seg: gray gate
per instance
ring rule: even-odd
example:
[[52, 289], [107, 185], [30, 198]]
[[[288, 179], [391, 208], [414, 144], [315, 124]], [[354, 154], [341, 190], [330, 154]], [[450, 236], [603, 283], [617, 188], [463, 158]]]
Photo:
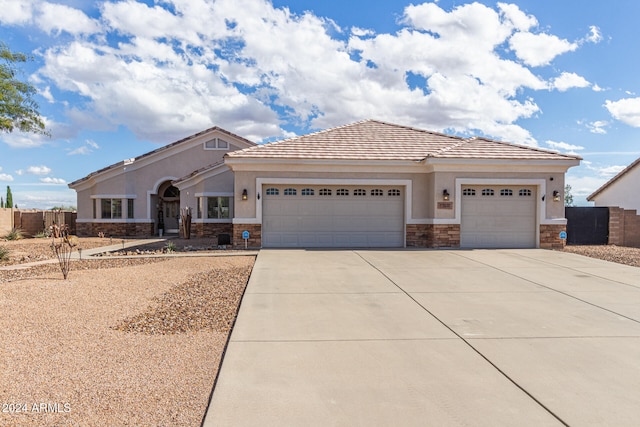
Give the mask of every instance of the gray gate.
[[567, 220], [567, 245], [607, 245], [609, 232], [609, 207], [568, 207], [564, 209]]

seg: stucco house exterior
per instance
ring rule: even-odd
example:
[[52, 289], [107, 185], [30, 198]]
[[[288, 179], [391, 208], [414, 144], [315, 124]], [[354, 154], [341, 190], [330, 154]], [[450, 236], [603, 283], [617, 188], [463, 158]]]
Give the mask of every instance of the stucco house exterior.
[[[163, 173], [148, 179], [146, 185], [113, 193], [124, 201], [143, 199], [140, 209], [147, 210], [140, 219], [145, 233], [156, 231], [153, 214], [166, 186], [180, 190], [179, 207], [190, 207], [195, 211], [193, 222], [196, 235], [207, 235], [229, 230], [235, 247], [247, 244], [252, 247], [423, 247], [502, 248], [561, 247], [563, 243], [558, 234], [567, 226], [564, 214], [564, 173], [580, 163], [580, 157], [480, 138], [464, 138], [373, 120], [368, 120], [272, 143], [256, 145], [216, 128], [208, 134], [186, 138], [199, 141], [199, 147], [217, 132], [230, 142], [221, 161], [182, 163], [179, 153], [163, 152]], [[94, 200], [108, 199], [114, 190], [101, 188], [93, 175], [106, 173], [99, 171], [70, 185], [78, 190], [78, 228], [85, 218], [87, 234], [97, 230], [96, 224], [105, 225]], [[111, 166], [112, 179], [124, 174], [125, 164]], [[227, 212], [229, 218], [211, 218], [210, 212]], [[146, 155], [149, 172], [156, 161], [152, 155]], [[175, 172], [172, 166], [180, 164], [181, 169]]]
[[[106, 235], [125, 236], [150, 236], [162, 232], [167, 234], [178, 233], [180, 209], [187, 206], [193, 210], [192, 231], [202, 236], [212, 236], [222, 232], [231, 233], [233, 213], [233, 173], [223, 163], [224, 153], [254, 146], [256, 144], [218, 127], [213, 127], [135, 158], [125, 160], [94, 172], [68, 185], [77, 192], [77, 235], [94, 236], [101, 232]], [[179, 179], [181, 184], [173, 185]]]
[[587, 197], [587, 200], [594, 202], [596, 207], [619, 207], [628, 210], [635, 210], [640, 212], [640, 191], [638, 190], [640, 186], [640, 157]]

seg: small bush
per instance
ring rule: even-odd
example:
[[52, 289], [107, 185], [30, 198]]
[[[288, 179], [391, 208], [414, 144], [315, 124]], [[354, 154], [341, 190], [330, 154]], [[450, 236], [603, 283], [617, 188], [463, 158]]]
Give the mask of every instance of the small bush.
[[24, 237], [22, 232], [23, 231], [17, 228], [13, 228], [5, 237], [6, 240], [20, 240]]
[[170, 253], [174, 252], [177, 249], [175, 244], [172, 242], [167, 242], [165, 246], [165, 252]]
[[34, 238], [48, 238], [50, 237], [50, 233], [49, 230], [46, 229], [40, 232], [35, 235], [34, 234]]
[[9, 254], [10, 252], [8, 248], [1, 246], [0, 247], [0, 261], [8, 261], [9, 259]]

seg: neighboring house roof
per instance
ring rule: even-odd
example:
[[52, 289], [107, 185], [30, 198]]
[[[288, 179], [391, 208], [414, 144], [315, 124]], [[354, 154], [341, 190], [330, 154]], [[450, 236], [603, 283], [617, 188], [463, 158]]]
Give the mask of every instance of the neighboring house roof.
[[590, 195], [587, 198], [588, 201], [592, 201], [599, 194], [617, 181], [636, 167], [640, 164], [640, 158], [636, 160], [616, 175], [595, 191]]
[[264, 159], [324, 159], [347, 160], [393, 160], [420, 161], [431, 158], [507, 159], [528, 160], [580, 160], [578, 156], [561, 154], [557, 152], [481, 138], [464, 138], [373, 120], [368, 120], [289, 139], [256, 146], [228, 153], [224, 157], [231, 159], [259, 158]]
[[203, 135], [217, 131], [223, 134], [225, 134], [251, 145], [256, 145], [255, 143], [228, 131], [217, 126], [215, 126], [184, 138], [169, 144], [163, 146], [155, 150], [146, 153], [132, 159], [127, 159], [111, 165], [93, 172], [82, 178], [68, 184], [69, 188], [74, 188], [79, 184], [105, 172], [157, 154], [162, 153], [178, 145], [186, 143]]
[[224, 161], [220, 161], [204, 167], [190, 173], [190, 174], [183, 177], [176, 179], [171, 183], [175, 185], [188, 180], [205, 172], [207, 172], [213, 169], [224, 166]]

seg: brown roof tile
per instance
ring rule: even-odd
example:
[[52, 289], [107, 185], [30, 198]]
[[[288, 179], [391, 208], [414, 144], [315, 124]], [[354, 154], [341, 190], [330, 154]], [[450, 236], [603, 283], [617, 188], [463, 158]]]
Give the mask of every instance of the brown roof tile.
[[480, 138], [472, 138], [468, 139], [374, 120], [368, 120], [289, 139], [256, 146], [226, 154], [228, 158], [297, 159], [373, 160], [395, 160], [418, 161], [430, 158], [509, 159], [556, 160], [575, 160], [579, 157], [560, 154], [556, 152]]

